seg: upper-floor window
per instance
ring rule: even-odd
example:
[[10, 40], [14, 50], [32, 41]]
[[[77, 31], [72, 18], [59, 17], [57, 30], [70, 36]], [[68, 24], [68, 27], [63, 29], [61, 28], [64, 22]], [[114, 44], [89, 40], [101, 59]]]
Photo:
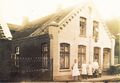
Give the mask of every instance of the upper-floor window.
[[97, 21], [93, 21], [93, 37], [95, 38], [95, 42], [97, 42], [98, 38], [99, 27], [99, 23]]
[[47, 43], [43, 43], [41, 46], [42, 54], [41, 52], [42, 56], [41, 58], [42, 62], [41, 66], [43, 69], [47, 69], [48, 67], [48, 55], [49, 57], [48, 44]]
[[80, 17], [80, 36], [85, 36], [86, 34], [86, 18], [82, 17]]
[[65, 43], [61, 43], [60, 46], [60, 69], [69, 69], [70, 57], [70, 44]]
[[86, 46], [82, 45], [78, 45], [78, 67], [80, 68], [84, 60], [86, 63]]

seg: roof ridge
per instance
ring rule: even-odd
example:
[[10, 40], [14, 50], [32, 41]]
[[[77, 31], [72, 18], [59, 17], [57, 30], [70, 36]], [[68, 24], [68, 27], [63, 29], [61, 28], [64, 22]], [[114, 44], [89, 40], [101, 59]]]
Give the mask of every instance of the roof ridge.
[[[55, 19], [60, 18], [61, 15], [63, 15], [63, 19], [62, 17], [63, 20], [67, 15], [68, 17], [68, 14], [72, 12], [75, 8], [66, 8], [68, 9], [64, 9], [58, 12], [53, 13], [56, 15], [54, 16], [53, 16], [49, 19], [51, 20], [49, 20], [40, 27], [42, 28], [39, 28], [33, 32], [33, 33], [28, 36], [32, 37], [30, 36], [37, 36], [35, 34], [39, 35], [43, 33], [40, 33], [44, 30], [45, 30], [46, 27], [53, 22], [54, 22], [59, 23], [61, 20], [60, 21]], [[65, 13], [65, 15], [62, 14]], [[69, 9], [71, 10], [68, 10]], [[69, 11], [66, 11], [67, 10]], [[56, 21], [57, 21], [58, 22], [56, 22]]]

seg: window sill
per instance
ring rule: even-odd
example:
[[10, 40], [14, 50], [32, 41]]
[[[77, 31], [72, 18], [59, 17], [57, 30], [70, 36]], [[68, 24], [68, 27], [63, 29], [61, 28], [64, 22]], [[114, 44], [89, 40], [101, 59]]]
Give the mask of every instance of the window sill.
[[79, 35], [79, 37], [85, 37], [86, 39], [86, 35]]
[[61, 69], [58, 71], [63, 72], [70, 72], [72, 70], [68, 69]]

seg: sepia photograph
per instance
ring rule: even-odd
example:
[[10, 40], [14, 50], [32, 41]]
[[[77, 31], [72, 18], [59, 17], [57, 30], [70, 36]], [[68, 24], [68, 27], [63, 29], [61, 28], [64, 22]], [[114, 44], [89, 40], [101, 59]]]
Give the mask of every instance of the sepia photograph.
[[120, 10], [120, 0], [0, 0], [0, 83], [8, 82], [13, 83], [55, 83], [120, 83]]

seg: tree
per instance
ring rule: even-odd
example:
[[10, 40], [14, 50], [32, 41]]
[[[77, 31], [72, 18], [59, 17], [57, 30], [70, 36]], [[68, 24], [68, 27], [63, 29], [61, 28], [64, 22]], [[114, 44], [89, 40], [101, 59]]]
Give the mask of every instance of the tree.
[[115, 19], [107, 20], [106, 23], [110, 31], [115, 37], [115, 56], [118, 56], [118, 63], [120, 63], [120, 18], [113, 18]]

